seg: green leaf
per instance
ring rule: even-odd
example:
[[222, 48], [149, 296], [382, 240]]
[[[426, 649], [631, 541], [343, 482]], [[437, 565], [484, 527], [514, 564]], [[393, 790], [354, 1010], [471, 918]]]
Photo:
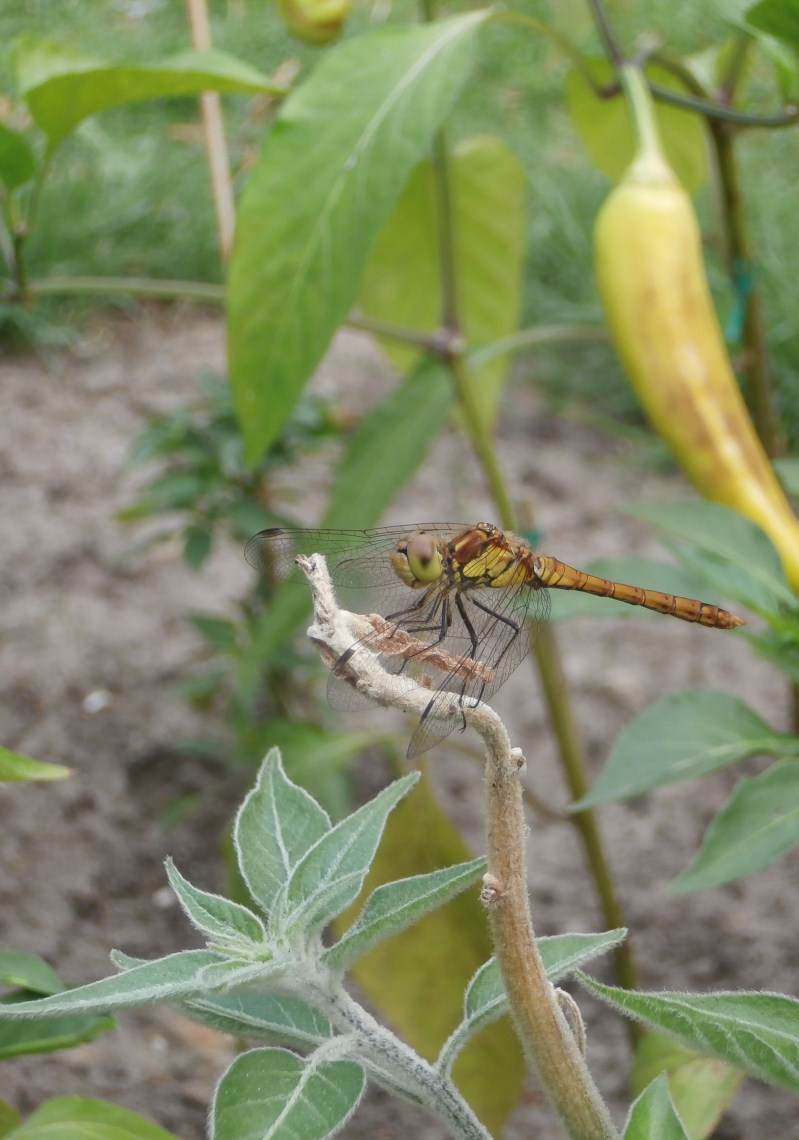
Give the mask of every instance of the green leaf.
[[259, 918], [243, 905], [221, 896], [196, 888], [181, 875], [170, 858], [166, 860], [167, 877], [186, 915], [197, 929], [215, 944], [227, 944], [238, 946], [247, 942], [261, 944], [266, 943], [266, 932]]
[[171, 470], [152, 480], [132, 507], [123, 509], [118, 515], [123, 521], [128, 521], [155, 513], [182, 510], [192, 507], [197, 499], [206, 489], [206, 481], [191, 470]]
[[27, 1000], [27, 994], [6, 994], [0, 1001], [0, 1060], [25, 1055], [58, 1051], [95, 1040], [100, 1034], [115, 1027], [113, 1018], [103, 1015], [70, 1015], [25, 1021], [2, 1019], [5, 1010], [11, 1009]]
[[136, 1113], [105, 1101], [81, 1097], [58, 1097], [47, 1101], [11, 1134], [11, 1140], [68, 1140], [86, 1140], [90, 1137], [95, 1137], [99, 1140], [176, 1140], [175, 1134], [167, 1131]]
[[306, 854], [331, 828], [329, 817], [309, 794], [286, 778], [278, 749], [272, 749], [265, 758], [255, 786], [245, 799], [236, 818], [233, 837], [240, 869], [250, 894], [267, 915], [271, 912], [276, 895], [285, 885], [296, 866]]
[[[500, 139], [489, 136], [476, 136], [459, 141], [448, 158], [456, 288], [462, 331], [470, 348], [499, 340], [516, 331], [525, 240], [525, 175], [516, 157]], [[382, 230], [365, 269], [358, 300], [359, 308], [369, 317], [432, 334], [441, 325], [441, 287], [437, 208], [433, 166], [428, 158], [415, 168], [386, 226]], [[488, 423], [492, 422], [508, 364], [507, 357], [498, 356], [475, 372], [473, 380], [479, 404]], [[382, 344], [391, 360], [404, 371], [420, 352], [385, 337]]]
[[382, 834], [388, 814], [396, 804], [418, 780], [420, 772], [412, 772], [391, 784], [370, 801], [339, 823], [316, 843], [296, 866], [287, 883], [285, 905], [286, 925], [301, 926], [306, 932], [322, 928], [347, 907], [358, 895]]
[[65, 988], [58, 976], [46, 962], [38, 956], [18, 951], [0, 949], [0, 983], [9, 986], [14, 986], [41, 994], [50, 994], [59, 992]]
[[778, 476], [787, 494], [794, 498], [799, 497], [799, 458], [780, 458], [773, 460], [773, 465]]
[[196, 525], [191, 525], [186, 527], [183, 533], [183, 559], [191, 569], [198, 570], [209, 556], [212, 546], [212, 535], [207, 527]]
[[799, 51], [799, 2], [795, 0], [762, 0], [745, 12], [745, 19], [751, 26], [789, 44], [795, 51]]
[[765, 629], [762, 634], [746, 634], [746, 639], [759, 655], [771, 662], [778, 668], [785, 673], [790, 680], [799, 686], [799, 640], [793, 636], [783, 636], [779, 631], [772, 629]]
[[700, 994], [674, 992], [644, 993], [604, 985], [581, 973], [579, 980], [598, 996], [623, 1013], [649, 1026], [672, 1036], [691, 1049], [717, 1058], [769, 1083], [799, 1091], [799, 1001], [794, 998], [767, 992], [719, 992]]
[[348, 733], [335, 732], [307, 722], [276, 718], [257, 724], [248, 723], [238, 734], [234, 760], [251, 763], [254, 756], [262, 756], [267, 747], [276, 746], [286, 758], [288, 777], [312, 795], [333, 819], [341, 819], [351, 808], [349, 770], [355, 757], [370, 747], [386, 742], [390, 735], [383, 730]]
[[480, 11], [409, 28], [383, 28], [337, 45], [326, 54], [307, 81], [285, 101], [240, 201], [228, 290], [230, 378], [248, 460], [255, 463], [281, 430], [306, 382], [355, 298], [366, 259], [410, 172], [424, 153], [467, 79], [473, 64], [476, 34], [488, 14]]
[[[741, 1070], [716, 1059], [703, 1056], [658, 1033], [645, 1033], [637, 1043], [630, 1081], [633, 1093], [644, 1089], [663, 1072], [667, 1075], [671, 1096], [691, 1140], [703, 1140], [713, 1134], [725, 1111], [732, 1101], [744, 1077]], [[644, 1134], [646, 1138], [660, 1135], [658, 1130]]]
[[235, 653], [238, 648], [238, 637], [239, 625], [231, 620], [217, 617], [210, 615], [197, 613], [189, 615], [190, 622], [207, 641], [218, 651], [224, 653]]
[[254, 68], [221, 51], [186, 52], [160, 61], [142, 64], [117, 64], [81, 57], [67, 51], [57, 43], [24, 37], [14, 46], [13, 61], [19, 90], [37, 124], [47, 134], [51, 150], [84, 119], [101, 111], [128, 103], [173, 96], [198, 95], [205, 91], [234, 92], [253, 92], [274, 91], [274, 85]]
[[356, 524], [359, 528], [373, 526], [396, 494], [421, 465], [430, 443], [446, 420], [454, 395], [447, 371], [440, 362], [428, 358], [365, 416], [354, 433], [336, 471], [331, 497], [322, 526], [334, 528]]
[[303, 1059], [284, 1049], [259, 1049], [243, 1054], [234, 1061], [222, 1078], [215, 1094], [211, 1117], [211, 1139], [219, 1140], [322, 1140], [343, 1125], [357, 1106], [365, 1086], [365, 1075], [360, 1066], [350, 1061], [325, 1061], [313, 1055]]
[[[594, 165], [614, 181], [620, 179], [633, 159], [635, 151], [634, 137], [625, 99], [619, 95], [611, 99], [599, 97], [580, 71], [571, 70], [567, 84], [567, 103], [573, 121]], [[682, 183], [693, 196], [707, 183], [708, 173], [707, 150], [702, 120], [698, 115], [657, 101], [655, 107], [660, 136], [669, 162]], [[599, 86], [610, 84], [614, 78], [613, 65], [605, 58], [588, 58], [583, 61]], [[688, 89], [670, 72], [656, 65], [646, 67], [646, 75], [649, 80], [683, 93]]]
[[487, 864], [484, 857], [458, 865], [384, 884], [371, 894], [356, 922], [336, 944], [325, 952], [324, 960], [331, 969], [345, 971], [354, 961], [380, 942], [406, 929], [425, 914], [449, 901], [478, 880], [485, 871]]
[[690, 543], [699, 550], [723, 562], [727, 562], [739, 570], [743, 591], [751, 582], [751, 593], [770, 598], [769, 608], [775, 612], [781, 603], [794, 607], [798, 599], [787, 586], [780, 558], [772, 543], [761, 529], [738, 513], [720, 504], [696, 501], [652, 503], [625, 508], [626, 513], [644, 520], [671, 538]]
[[623, 1135], [625, 1140], [651, 1140], [655, 1137], [659, 1140], [690, 1140], [671, 1098], [668, 1081], [664, 1075], [655, 1079], [640, 1095], [632, 1106]]
[[7, 782], [40, 781], [47, 781], [65, 779], [71, 775], [71, 770], [63, 766], [34, 760], [24, 755], [11, 751], [0, 746], [0, 781]]
[[681, 547], [674, 552], [685, 570], [707, 583], [698, 596], [703, 597], [709, 587], [717, 595], [728, 598], [769, 619], [773, 618], [780, 610], [781, 606], [773, 591], [763, 582], [759, 576], [729, 562], [690, 547]]
[[58, 1016], [63, 1013], [104, 1011], [114, 1008], [121, 1008], [172, 1000], [205, 991], [203, 973], [221, 961], [219, 955], [203, 950], [193, 950], [180, 952], [133, 968], [121, 975], [112, 976], [46, 997], [6, 1005], [0, 1004], [0, 1020]]
[[20, 132], [0, 122], [0, 181], [10, 193], [34, 177], [37, 167], [37, 160], [25, 136]]
[[0, 1099], [0, 1140], [4, 1140], [11, 1135], [14, 1130], [21, 1122], [21, 1117], [18, 1111], [5, 1101]]
[[321, 1014], [298, 998], [277, 994], [217, 994], [207, 995], [179, 1003], [179, 1007], [196, 1021], [233, 1036], [257, 1040], [265, 1043], [282, 1045], [302, 1051], [311, 1050], [333, 1035], [332, 1027]]
[[747, 757], [760, 754], [795, 755], [799, 753], [799, 740], [792, 736], [775, 732], [746, 704], [727, 693], [713, 690], [694, 690], [667, 696], [648, 707], [622, 730], [606, 764], [588, 795], [572, 805], [572, 810], [583, 810], [601, 803], [637, 795], [657, 787], [717, 771]]
[[[676, 894], [705, 889], [745, 876], [772, 864], [799, 843], [799, 764], [794, 760], [776, 764], [758, 776], [742, 778], [738, 781], [728, 802], [710, 824], [700, 849], [690, 866], [669, 885]], [[799, 754], [799, 739], [793, 739]]]

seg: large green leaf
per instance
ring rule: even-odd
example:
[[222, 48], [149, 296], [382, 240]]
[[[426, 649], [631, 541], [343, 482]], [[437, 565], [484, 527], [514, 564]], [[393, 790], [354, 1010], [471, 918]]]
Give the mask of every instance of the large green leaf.
[[48, 1101], [28, 1118], [21, 1126], [8, 1134], [8, 1140], [86, 1140], [92, 1138], [107, 1140], [176, 1140], [175, 1134], [164, 1129], [136, 1113], [117, 1105], [96, 1099], [81, 1097], [58, 1097]]
[[[613, 98], [601, 98], [579, 70], [573, 70], [568, 78], [567, 93], [568, 107], [575, 125], [593, 163], [616, 182], [632, 162], [635, 151], [634, 137], [625, 99], [619, 95]], [[656, 112], [661, 139], [669, 161], [679, 178], [692, 195], [707, 182], [708, 164], [702, 117], [658, 101]], [[598, 85], [606, 85], [612, 82], [614, 75], [613, 67], [607, 59], [592, 58], [584, 61]], [[656, 65], [646, 67], [646, 75], [649, 80], [683, 93], [687, 90], [672, 73]]]
[[[626, 512], [649, 523], [671, 539], [690, 544], [719, 564], [718, 578], [720, 587], [726, 590], [729, 596], [746, 600], [749, 596], [763, 611], [776, 612], [782, 605], [796, 607], [797, 598], [788, 587], [780, 558], [772, 542], [758, 526], [725, 505], [695, 500], [684, 502], [654, 502], [625, 508]], [[734, 588], [733, 574], [723, 570], [724, 562], [735, 569], [738, 587]], [[706, 561], [701, 570], [708, 577], [709, 567]]]
[[601, 803], [637, 795], [657, 787], [717, 771], [747, 757], [763, 753], [784, 756], [799, 755], [799, 738], [774, 731], [745, 703], [725, 692], [713, 690], [695, 690], [670, 695], [648, 707], [622, 730], [604, 768], [590, 792], [572, 807], [580, 810]]
[[799, 0], [761, 0], [745, 13], [746, 22], [754, 27], [789, 44], [795, 51], [799, 51]]
[[84, 119], [101, 111], [124, 104], [164, 97], [194, 95], [211, 90], [223, 92], [261, 92], [274, 90], [274, 84], [254, 68], [221, 51], [187, 52], [159, 61], [140, 64], [116, 64], [78, 56], [53, 42], [24, 37], [15, 44], [13, 57], [18, 88], [38, 126], [46, 133], [52, 149]]
[[411, 171], [424, 154], [471, 71], [477, 31], [487, 17], [485, 12], [474, 12], [422, 26], [382, 29], [340, 44], [328, 52], [307, 81], [284, 103], [241, 200], [228, 289], [230, 379], [249, 461], [255, 462], [278, 434], [302, 388], [355, 299], [365, 262]]
[[699, 851], [691, 864], [670, 886], [673, 891], [680, 893], [709, 888], [754, 872], [771, 864], [799, 843], [799, 762], [792, 760], [777, 764], [756, 777], [740, 779], [729, 801], [711, 823]]
[[[453, 151], [448, 162], [457, 300], [463, 335], [471, 347], [499, 340], [516, 330], [525, 239], [525, 174], [517, 158], [498, 137], [477, 136], [460, 141]], [[392, 215], [380, 235], [364, 273], [358, 304], [366, 316], [431, 333], [440, 327], [442, 298], [436, 196], [432, 163], [426, 158], [413, 172]], [[488, 421], [493, 417], [508, 361], [499, 356], [482, 366], [473, 376], [479, 403]], [[384, 346], [391, 359], [404, 370], [419, 352], [385, 338]]]
[[5, 1140], [20, 1123], [21, 1119], [19, 1112], [4, 1100], [0, 1100], [0, 1140]]
[[360, 528], [373, 526], [399, 490], [416, 471], [425, 457], [428, 447], [447, 417], [454, 395], [448, 375], [441, 362], [428, 358], [360, 422], [336, 471], [330, 502], [322, 526], [333, 528], [356, 525]]
[[32, 178], [36, 171], [37, 161], [28, 141], [22, 133], [0, 122], [0, 180], [8, 191], [12, 191]]
[[776, 1085], [799, 1091], [799, 1001], [793, 997], [767, 992], [715, 992], [703, 994], [680, 992], [643, 993], [604, 985], [581, 973], [580, 979], [593, 993], [627, 1015], [675, 1038], [691, 1048], [741, 1068], [751, 1075]]

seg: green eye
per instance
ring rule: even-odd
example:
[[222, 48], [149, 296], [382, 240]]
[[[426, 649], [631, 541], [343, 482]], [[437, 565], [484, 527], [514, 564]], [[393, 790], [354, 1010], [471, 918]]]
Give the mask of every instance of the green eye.
[[408, 541], [405, 553], [410, 571], [416, 581], [424, 583], [432, 583], [440, 578], [443, 567], [443, 559], [436, 543], [429, 535], [421, 534], [412, 535]]

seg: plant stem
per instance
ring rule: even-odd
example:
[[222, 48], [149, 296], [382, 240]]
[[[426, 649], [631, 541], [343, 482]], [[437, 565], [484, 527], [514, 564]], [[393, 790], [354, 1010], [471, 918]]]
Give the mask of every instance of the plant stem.
[[534, 348], [553, 343], [604, 342], [610, 338], [606, 325], [576, 324], [558, 324], [533, 326], [523, 329], [485, 345], [468, 351], [468, 363], [471, 369], [477, 369], [499, 356], [518, 352], [523, 349]]
[[489, 1140], [488, 1133], [452, 1082], [375, 1019], [341, 988], [325, 1001], [320, 994], [317, 1000], [320, 1007], [339, 1031], [352, 1036], [356, 1043], [353, 1058], [361, 1063], [373, 1079], [413, 1103], [424, 1105], [430, 1113], [446, 1124], [454, 1136], [469, 1140]]
[[623, 62], [624, 57], [609, 20], [602, 0], [588, 0], [588, 5], [593, 16], [602, 45], [609, 59], [617, 66]]
[[[502, 528], [517, 529], [516, 512], [499, 461], [491, 433], [476, 398], [472, 375], [459, 344], [461, 339], [455, 280], [446, 285], [441, 311], [447, 314], [453, 347], [448, 361], [459, 405], [470, 441], [479, 461], [491, 495], [496, 505]], [[534, 644], [534, 651], [551, 722], [558, 744], [561, 761], [571, 787], [581, 789], [577, 794], [584, 795], [588, 785], [585, 768], [555, 635], [550, 627], [545, 627]], [[607, 928], [625, 926], [612, 885], [612, 880], [593, 813], [582, 813], [573, 818], [584, 846], [589, 867], [595, 882]], [[440, 238], [442, 286], [450, 272], [457, 272], [451, 257], [454, 246], [449, 177], [445, 151], [436, 146], [433, 158], [434, 181], [443, 185], [436, 196], [441, 208], [436, 217]], [[615, 958], [619, 980], [627, 988], [635, 988], [635, 976], [630, 949], [623, 945], [615, 950]]]
[[736, 296], [744, 308], [742, 339], [744, 350], [743, 368], [748, 380], [748, 396], [754, 424], [764, 448], [770, 457], [781, 454], [782, 450], [777, 423], [772, 379], [767, 352], [761, 294], [756, 282], [752, 279], [746, 283], [746, 295], [742, 294], [741, 273], [751, 274], [752, 259], [732, 133], [723, 123], [710, 123], [711, 139], [715, 151], [722, 220], [725, 231], [729, 271], [736, 289]]
[[[212, 192], [216, 213], [218, 237], [222, 261], [226, 262], [229, 258], [232, 247], [235, 224], [235, 210], [220, 96], [218, 92], [203, 92], [200, 99], [211, 179]], [[210, 22], [206, 0], [186, 0], [193, 45], [196, 51], [205, 51], [212, 47]]]
[[440, 333], [419, 332], [419, 330], [396, 324], [392, 322], [365, 316], [360, 313], [351, 313], [348, 317], [346, 323], [348, 327], [411, 346], [435, 355], [440, 351]]
[[536, 1072], [546, 1094], [570, 1137], [580, 1140], [607, 1140], [619, 1136], [559, 1005], [553, 985], [548, 981], [537, 944], [529, 908], [525, 853], [525, 824], [518, 762], [514, 758], [504, 725], [498, 733], [483, 736], [487, 746], [486, 775], [488, 835], [487, 848], [489, 867], [484, 895], [488, 905], [495, 950], [513, 1018], [526, 1055]]
[[225, 295], [224, 286], [210, 283], [177, 280], [116, 277], [51, 277], [27, 282], [27, 295], [37, 297], [52, 295], [84, 295], [109, 294], [138, 296], [155, 299], [174, 300], [183, 299], [218, 305], [224, 304]]
[[[561, 763], [573, 800], [582, 798], [589, 789], [582, 752], [568, 698], [568, 686], [563, 670], [556, 642], [549, 628], [545, 627], [537, 639], [533, 647], [550, 716], [558, 743]], [[623, 913], [605, 855], [595, 813], [587, 810], [572, 817], [581, 839], [599, 898], [604, 922], [611, 929], [625, 925]], [[616, 971], [620, 984], [627, 989], [638, 989], [638, 980], [631, 946], [628, 938], [614, 949]], [[628, 1031], [631, 1041], [635, 1042], [640, 1035], [640, 1030], [636, 1023], [628, 1022]]]

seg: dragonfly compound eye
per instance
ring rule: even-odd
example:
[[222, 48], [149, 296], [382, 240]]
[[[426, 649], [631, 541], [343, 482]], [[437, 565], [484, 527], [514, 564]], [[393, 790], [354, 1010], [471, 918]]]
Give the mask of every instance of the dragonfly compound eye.
[[432, 583], [438, 580], [442, 574], [443, 562], [438, 545], [430, 534], [416, 533], [409, 538], [405, 547], [405, 553], [410, 571], [416, 581], [424, 583]]

